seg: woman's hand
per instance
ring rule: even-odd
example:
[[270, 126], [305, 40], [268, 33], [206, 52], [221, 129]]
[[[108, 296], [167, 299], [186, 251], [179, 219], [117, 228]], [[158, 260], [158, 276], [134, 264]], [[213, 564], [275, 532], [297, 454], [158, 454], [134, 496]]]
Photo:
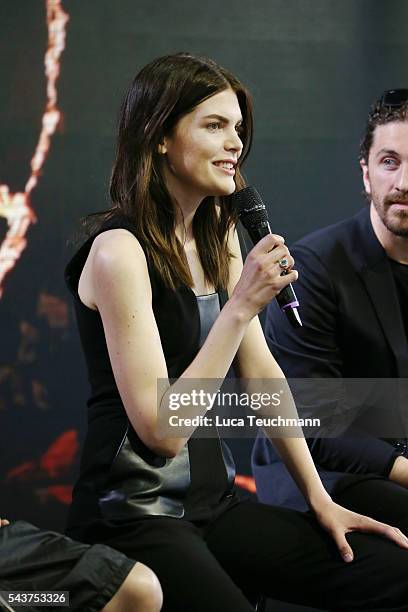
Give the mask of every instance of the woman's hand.
[[[234, 289], [231, 300], [239, 305], [240, 310], [250, 319], [257, 314], [288, 284], [297, 280], [298, 273], [291, 269], [295, 262], [284, 244], [284, 240], [281, 236], [270, 234], [262, 239], [249, 253], [245, 261], [241, 275]], [[287, 265], [283, 268], [278, 264], [283, 258], [287, 260]], [[288, 272], [282, 275], [284, 269]]]
[[354, 557], [353, 552], [346, 539], [345, 534], [356, 531], [381, 535], [393, 541], [402, 548], [408, 549], [408, 539], [399, 529], [365, 516], [346, 509], [332, 501], [330, 501], [322, 507], [315, 511], [316, 517], [323, 528], [332, 536], [336, 543], [343, 560], [350, 563]]
[[10, 524], [8, 520], [6, 519], [1, 519], [0, 517], [0, 528], [4, 526], [6, 526]]

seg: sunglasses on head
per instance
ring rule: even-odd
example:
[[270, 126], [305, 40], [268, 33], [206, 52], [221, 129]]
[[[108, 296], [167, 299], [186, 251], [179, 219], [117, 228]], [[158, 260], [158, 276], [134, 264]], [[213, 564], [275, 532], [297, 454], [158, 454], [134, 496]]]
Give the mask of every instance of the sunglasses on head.
[[401, 106], [408, 101], [408, 89], [395, 89], [393, 90], [386, 90], [383, 94], [381, 98], [381, 106], [386, 106], [390, 107], [397, 108]]

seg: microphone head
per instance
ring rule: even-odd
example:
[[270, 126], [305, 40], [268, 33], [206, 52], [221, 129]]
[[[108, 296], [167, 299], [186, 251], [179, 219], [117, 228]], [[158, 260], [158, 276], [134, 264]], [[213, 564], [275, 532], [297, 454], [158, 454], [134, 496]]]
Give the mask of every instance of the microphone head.
[[232, 194], [231, 196], [233, 204], [237, 211], [241, 222], [247, 230], [254, 227], [268, 223], [268, 216], [266, 208], [259, 194], [255, 188], [248, 186], [241, 190]]

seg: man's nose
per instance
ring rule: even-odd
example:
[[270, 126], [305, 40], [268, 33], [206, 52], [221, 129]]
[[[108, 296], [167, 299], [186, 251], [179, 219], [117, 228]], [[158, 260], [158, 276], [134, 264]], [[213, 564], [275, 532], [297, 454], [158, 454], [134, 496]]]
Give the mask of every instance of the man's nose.
[[401, 163], [399, 171], [396, 186], [396, 190], [401, 191], [408, 192], [408, 161], [404, 161], [406, 162]]

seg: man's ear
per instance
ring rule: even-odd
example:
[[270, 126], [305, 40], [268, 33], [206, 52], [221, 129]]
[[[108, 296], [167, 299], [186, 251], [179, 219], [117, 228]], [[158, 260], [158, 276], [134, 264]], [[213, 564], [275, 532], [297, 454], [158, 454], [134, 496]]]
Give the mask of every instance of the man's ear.
[[360, 160], [360, 165], [362, 172], [362, 176], [365, 190], [367, 195], [371, 195], [371, 186], [370, 182], [368, 166], [365, 159], [363, 158], [361, 159]]

